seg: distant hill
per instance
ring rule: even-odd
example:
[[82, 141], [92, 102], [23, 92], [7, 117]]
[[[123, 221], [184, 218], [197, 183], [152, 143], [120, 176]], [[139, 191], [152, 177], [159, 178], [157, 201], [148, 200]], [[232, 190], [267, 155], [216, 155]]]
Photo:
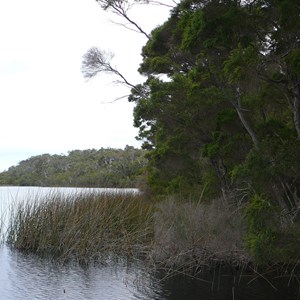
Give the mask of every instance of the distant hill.
[[74, 150], [69, 152], [68, 155], [55, 155], [45, 154], [34, 156], [22, 161], [16, 166], [12, 166], [6, 171], [0, 173], [0, 185], [35, 186], [59, 186], [82, 187], [137, 187], [137, 180], [146, 164], [145, 154], [145, 150], [137, 149], [131, 146], [127, 146], [123, 149], [102, 148], [98, 150], [94, 149], [84, 150]]

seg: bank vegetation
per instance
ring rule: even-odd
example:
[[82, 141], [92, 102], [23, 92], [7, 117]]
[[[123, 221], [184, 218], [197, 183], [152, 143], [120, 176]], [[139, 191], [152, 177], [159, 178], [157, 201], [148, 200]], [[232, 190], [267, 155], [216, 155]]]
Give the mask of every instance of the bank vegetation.
[[[22, 202], [11, 211], [10, 221], [5, 236], [5, 241], [10, 248], [29, 254], [34, 254], [47, 259], [62, 263], [70, 262], [85, 265], [97, 263], [102, 264], [120, 260], [126, 261], [141, 260], [150, 268], [168, 270], [170, 274], [182, 273], [193, 276], [217, 267], [222, 267], [232, 270], [241, 269], [246, 271], [263, 268], [277, 270], [280, 266], [281, 274], [277, 272], [278, 276], [292, 273], [295, 278], [299, 277], [297, 266], [299, 262], [299, 227], [291, 224], [277, 228], [266, 225], [274, 225], [267, 217], [264, 222], [249, 226], [249, 217], [257, 212], [255, 207], [241, 206], [237, 209], [219, 199], [209, 202], [180, 200], [173, 197], [160, 201], [151, 201], [138, 192], [100, 192], [80, 193], [68, 195], [56, 191], [44, 196]], [[258, 205], [262, 205], [261, 200], [257, 199]], [[277, 235], [275, 240], [271, 234]], [[261, 237], [261, 230], [265, 235]], [[253, 233], [258, 235], [253, 238]]]

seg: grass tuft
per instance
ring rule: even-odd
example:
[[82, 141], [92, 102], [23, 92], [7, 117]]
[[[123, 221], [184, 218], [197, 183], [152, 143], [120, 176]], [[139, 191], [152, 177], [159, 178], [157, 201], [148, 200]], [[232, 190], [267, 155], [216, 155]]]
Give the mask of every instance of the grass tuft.
[[7, 234], [7, 242], [9, 246], [23, 252], [34, 253], [40, 256], [66, 261], [73, 260], [83, 264], [93, 261], [98, 261], [102, 262], [109, 257], [119, 257], [131, 255], [140, 255], [145, 252], [153, 238], [153, 205], [142, 200], [138, 193], [98, 193], [65, 195], [56, 192], [48, 195], [42, 199], [29, 200], [18, 205], [10, 219]]

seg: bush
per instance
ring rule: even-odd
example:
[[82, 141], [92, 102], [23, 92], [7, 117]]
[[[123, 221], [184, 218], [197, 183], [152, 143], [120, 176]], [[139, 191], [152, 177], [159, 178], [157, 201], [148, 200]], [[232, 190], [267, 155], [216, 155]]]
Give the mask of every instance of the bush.
[[194, 271], [204, 266], [213, 266], [217, 264], [226, 263], [234, 265], [239, 265], [249, 261], [249, 259], [244, 249], [243, 240], [244, 228], [242, 225], [242, 211], [224, 204], [220, 199], [216, 200], [209, 204], [180, 201], [170, 198], [158, 204], [158, 209], [155, 216], [155, 237], [153, 250], [152, 254], [155, 260], [168, 267], [178, 269], [183, 269], [187, 272]]
[[271, 205], [271, 203], [262, 197], [258, 195], [254, 195], [251, 199], [245, 211], [245, 214], [248, 226], [246, 235], [245, 237], [246, 245], [250, 252], [253, 258], [257, 263], [264, 264], [269, 262], [273, 260], [275, 255], [275, 242], [278, 237], [278, 219], [276, 219], [277, 215], [275, 207]]

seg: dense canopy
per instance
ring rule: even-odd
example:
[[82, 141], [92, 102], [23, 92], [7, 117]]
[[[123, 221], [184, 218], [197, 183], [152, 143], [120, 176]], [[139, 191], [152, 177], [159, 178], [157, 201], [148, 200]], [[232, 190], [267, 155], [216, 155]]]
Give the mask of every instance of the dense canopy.
[[154, 191], [164, 193], [201, 190], [206, 188], [207, 193], [221, 193], [226, 200], [242, 189], [248, 194], [255, 192], [265, 194], [282, 208], [291, 209], [299, 204], [300, 103], [300, 3], [295, 0], [244, 1], [186, 0], [179, 3], [171, 12], [169, 19], [162, 25], [152, 31], [150, 39], [142, 50], [143, 61], [139, 69], [141, 74], [147, 76], [147, 80], [132, 91], [129, 100], [136, 103], [134, 114], [135, 126], [139, 128], [139, 138], [144, 141], [144, 148], [151, 150], [149, 157], [149, 180]]

